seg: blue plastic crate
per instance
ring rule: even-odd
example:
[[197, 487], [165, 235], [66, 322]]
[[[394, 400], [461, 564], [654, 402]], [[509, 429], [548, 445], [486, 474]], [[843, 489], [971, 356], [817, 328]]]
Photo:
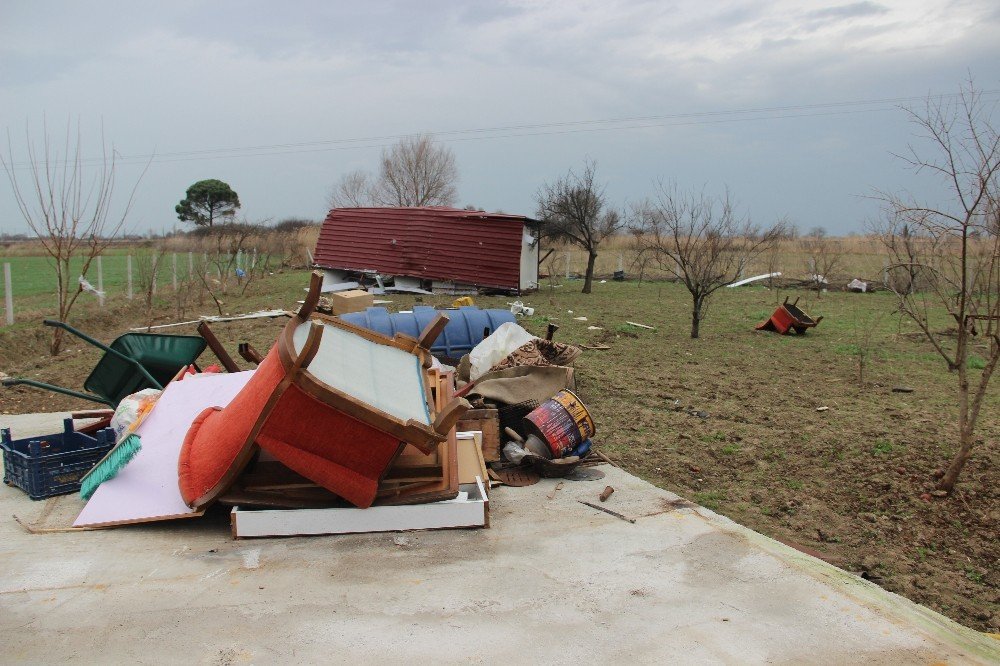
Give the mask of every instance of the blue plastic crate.
[[81, 478], [105, 456], [114, 444], [114, 432], [109, 428], [99, 430], [92, 436], [74, 431], [72, 419], [64, 419], [64, 432], [55, 434], [12, 441], [10, 430], [6, 428], [0, 431], [0, 447], [4, 452], [4, 483], [23, 489], [33, 500], [79, 491]]

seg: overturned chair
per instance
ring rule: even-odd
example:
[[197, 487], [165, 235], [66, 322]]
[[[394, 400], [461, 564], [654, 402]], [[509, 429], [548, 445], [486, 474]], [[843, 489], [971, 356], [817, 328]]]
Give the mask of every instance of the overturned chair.
[[470, 405], [463, 399], [455, 397], [436, 411], [427, 372], [432, 363], [429, 348], [448, 322], [443, 314], [427, 325], [418, 338], [397, 334], [393, 339], [321, 314], [310, 320], [319, 298], [323, 275], [314, 272], [306, 300], [296, 316], [290, 320], [245, 387], [224, 409], [210, 408], [202, 412], [188, 430], [179, 458], [179, 482], [182, 498], [194, 509], [202, 509], [227, 491], [260, 448], [292, 470], [359, 507], [366, 508], [374, 502], [380, 481], [408, 443], [427, 454], [436, 449]]
[[782, 305], [779, 305], [769, 319], [757, 325], [755, 330], [768, 330], [777, 332], [782, 335], [787, 335], [791, 330], [798, 334], [805, 334], [808, 328], [816, 327], [824, 317], [820, 316], [814, 319], [797, 307], [798, 297], [793, 303], [789, 303], [787, 296]]

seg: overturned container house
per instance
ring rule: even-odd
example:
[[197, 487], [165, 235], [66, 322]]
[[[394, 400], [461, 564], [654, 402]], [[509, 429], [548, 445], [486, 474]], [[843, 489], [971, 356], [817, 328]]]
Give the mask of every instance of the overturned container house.
[[313, 259], [315, 266], [329, 271], [333, 279], [351, 279], [361, 274], [395, 278], [397, 287], [446, 293], [461, 293], [467, 290], [483, 289], [519, 293], [538, 289], [538, 221], [523, 216], [441, 207], [397, 208], [340, 208], [331, 210], [323, 224]]

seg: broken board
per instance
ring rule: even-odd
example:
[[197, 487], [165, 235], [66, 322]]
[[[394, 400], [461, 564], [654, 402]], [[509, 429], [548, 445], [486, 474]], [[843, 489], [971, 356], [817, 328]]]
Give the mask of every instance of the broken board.
[[390, 506], [374, 506], [366, 509], [344, 508], [282, 510], [248, 510], [234, 507], [231, 512], [231, 525], [234, 538], [266, 537], [360, 533], [436, 529], [488, 527], [489, 503], [481, 479], [477, 478], [475, 483], [460, 486], [459, 498], [425, 504]]
[[457, 455], [459, 482], [460, 486], [465, 484], [474, 483], [475, 478], [488, 479], [488, 473], [482, 453], [482, 433], [478, 431], [470, 432], [456, 432], [458, 450]]
[[198, 414], [208, 407], [227, 405], [252, 377], [253, 370], [230, 374], [208, 374], [190, 375], [168, 384], [153, 409], [135, 431], [141, 438], [142, 448], [129, 464], [113, 478], [101, 484], [74, 522], [74, 527], [110, 526], [200, 516], [201, 512], [194, 511], [182, 499], [178, 483], [178, 456], [188, 429]]
[[462, 431], [482, 431], [482, 448], [483, 456], [486, 462], [496, 462], [500, 460], [500, 432], [498, 410], [494, 409], [473, 409], [465, 413], [457, 424], [457, 430]]

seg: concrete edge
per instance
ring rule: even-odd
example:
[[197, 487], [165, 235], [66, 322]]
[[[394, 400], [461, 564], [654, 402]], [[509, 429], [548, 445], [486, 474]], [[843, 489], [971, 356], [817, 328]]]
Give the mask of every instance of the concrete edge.
[[757, 532], [698, 504], [697, 508], [681, 510], [693, 513], [723, 530], [736, 535], [759, 547], [769, 554], [792, 564], [801, 570], [832, 585], [857, 601], [882, 613], [892, 620], [917, 628], [938, 642], [952, 645], [968, 652], [966, 656], [979, 660], [986, 664], [1000, 663], [1000, 640], [991, 635], [967, 627], [933, 610], [824, 561]]

